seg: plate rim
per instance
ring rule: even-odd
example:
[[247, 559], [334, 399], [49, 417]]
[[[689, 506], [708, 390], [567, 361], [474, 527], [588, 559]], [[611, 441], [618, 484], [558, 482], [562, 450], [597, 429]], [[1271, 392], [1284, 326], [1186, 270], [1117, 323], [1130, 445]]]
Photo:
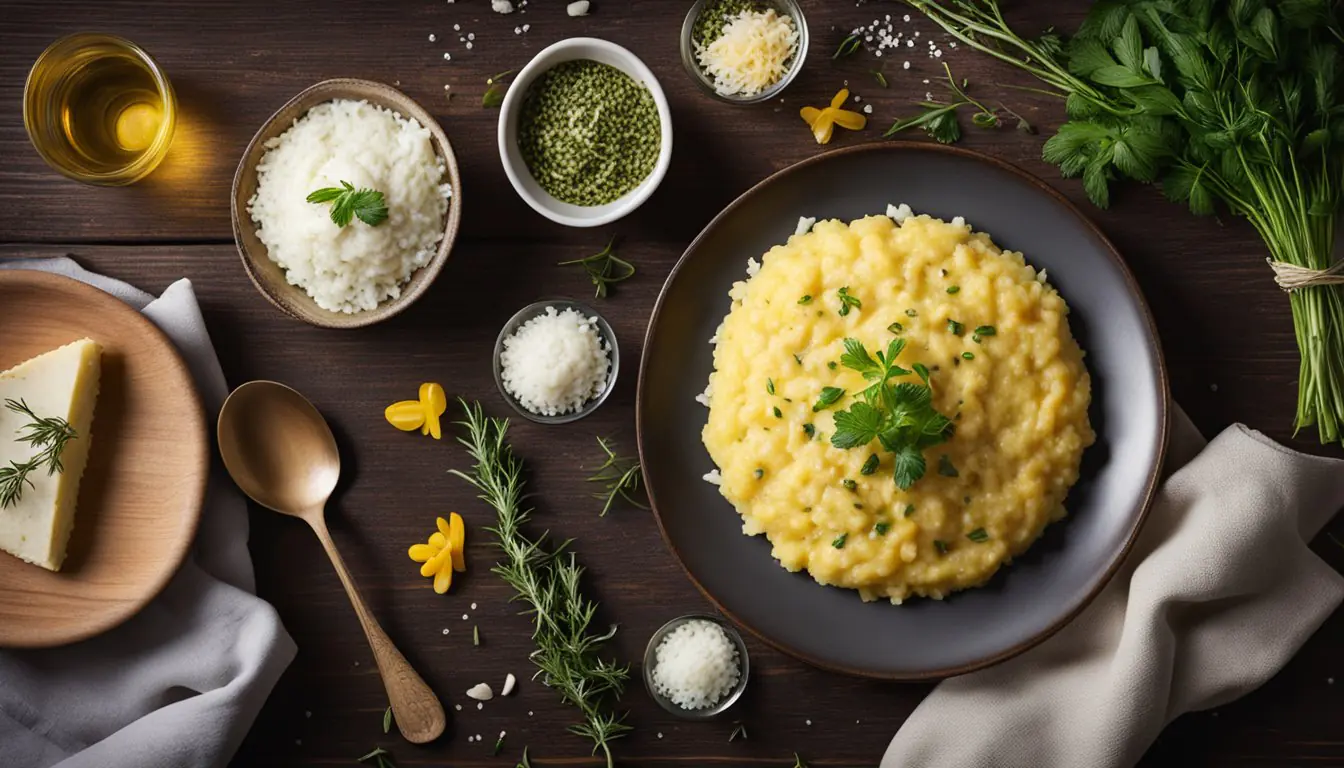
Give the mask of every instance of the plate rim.
[[198, 534], [211, 472], [211, 457], [203, 399], [193, 374], [174, 342], [154, 323], [135, 307], [97, 287], [67, 275], [26, 268], [0, 270], [0, 284], [35, 285], [44, 290], [73, 291], [81, 300], [102, 304], [114, 312], [125, 312], [144, 333], [167, 350], [174, 369], [181, 373], [189, 384], [190, 416], [197, 427], [194, 431], [203, 462], [195, 488], [186, 488], [191, 493], [193, 510], [185, 524], [184, 534], [164, 562], [168, 565], [148, 583], [150, 587], [133, 599], [118, 602], [106, 613], [73, 631], [55, 630], [44, 638], [25, 641], [0, 638], [0, 648], [17, 649], [40, 649], [67, 646], [99, 636], [120, 626], [141, 612], [164, 591], [169, 583], [181, 570]]
[[[980, 152], [947, 145], [898, 140], [882, 142], [868, 142], [823, 152], [777, 170], [741, 193], [710, 220], [687, 246], [660, 287], [644, 336], [636, 391], [635, 420], [637, 451], [642, 466], [647, 466], [644, 434], [646, 375], [654, 331], [660, 317], [669, 288], [691, 254], [722, 221], [763, 190], [808, 167], [841, 156], [874, 152], [922, 152], [962, 158], [988, 165], [1030, 184], [1078, 220], [1103, 246], [1102, 250], [1118, 269], [1131, 296], [1135, 298], [1156, 362], [1151, 373], [1158, 397], [1159, 420], [1154, 461], [1147, 474], [1142, 500], [1122, 545], [1082, 599], [1042, 631], [996, 654], [958, 665], [911, 672], [880, 672], [826, 661], [799, 650], [778, 639], [771, 638], [727, 609], [693, 574], [668, 533], [654, 495], [648, 492], [649, 504], [664, 544], [697, 590], [723, 615], [769, 647], [820, 669], [862, 678], [902, 682], [920, 682], [957, 676], [990, 667], [1030, 650], [1059, 632], [1091, 604], [1116, 575], [1130, 553], [1154, 505], [1168, 449], [1171, 420], [1171, 398], [1168, 369], [1153, 314], [1129, 266], [1111, 240], [1078, 206], [1040, 177], [1006, 161]], [[651, 489], [645, 477], [645, 489]]]

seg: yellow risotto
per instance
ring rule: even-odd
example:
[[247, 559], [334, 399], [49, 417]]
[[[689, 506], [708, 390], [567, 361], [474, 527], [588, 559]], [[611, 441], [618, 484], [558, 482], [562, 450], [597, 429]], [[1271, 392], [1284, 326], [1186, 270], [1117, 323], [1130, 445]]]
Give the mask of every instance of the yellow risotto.
[[[754, 276], [733, 286], [731, 309], [718, 333], [703, 441], [719, 470], [709, 476], [742, 516], [744, 533], [768, 537], [775, 557], [789, 571], [807, 570], [817, 582], [858, 590], [864, 600], [887, 598], [896, 604], [912, 595], [938, 598], [981, 584], [1038, 538], [1047, 524], [1063, 517], [1065, 496], [1078, 477], [1081, 454], [1095, 439], [1087, 417], [1091, 386], [1079, 346], [1068, 331], [1066, 302], [1018, 253], [1001, 251], [986, 234], [922, 215], [899, 223], [884, 215], [852, 221], [825, 220], [765, 254]], [[905, 491], [898, 484], [894, 456], [879, 439], [847, 450], [833, 446], [837, 417], [871, 381], [840, 362], [847, 337], [876, 353], [898, 338], [905, 342], [894, 363], [905, 371], [890, 382], [920, 385], [916, 363], [927, 368], [933, 407], [952, 422], [939, 443], [922, 450], [928, 470]], [[846, 391], [832, 405], [822, 402], [826, 386]]]

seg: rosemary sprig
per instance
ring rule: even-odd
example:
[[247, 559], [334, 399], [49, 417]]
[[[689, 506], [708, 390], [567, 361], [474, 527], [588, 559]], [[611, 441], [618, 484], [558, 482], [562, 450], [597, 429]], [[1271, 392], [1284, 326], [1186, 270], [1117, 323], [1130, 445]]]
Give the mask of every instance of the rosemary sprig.
[[606, 489], [602, 492], [593, 494], [594, 498], [605, 501], [600, 517], [607, 515], [618, 496], [639, 509], [648, 509], [648, 506], [636, 499], [633, 494], [637, 493], [641, 484], [641, 466], [639, 462], [618, 456], [613, 447], [613, 442], [597, 436], [597, 442], [607, 456], [606, 460], [587, 481], [603, 483]]
[[24, 486], [34, 487], [28, 474], [45, 467], [49, 476], [63, 472], [62, 456], [69, 441], [78, 438], [77, 433], [65, 419], [57, 417], [39, 418], [23, 400], [5, 399], [4, 404], [7, 410], [27, 417], [30, 421], [18, 430], [18, 441], [28, 443], [37, 453], [26, 462], [11, 461], [9, 466], [0, 467], [0, 510], [15, 505], [21, 500]]
[[521, 759], [515, 767], [516, 768], [532, 768], [528, 754], [529, 748], [525, 746], [522, 754]]
[[730, 743], [736, 740], [740, 736], [743, 740], [747, 740], [748, 738], [747, 730], [744, 724], [739, 722], [731, 733], [728, 739]]
[[564, 266], [581, 264], [587, 272], [596, 288], [596, 298], [605, 298], [609, 291], [609, 286], [627, 279], [635, 275], [635, 267], [630, 263], [616, 256], [612, 249], [615, 241], [614, 235], [601, 252], [583, 258], [561, 262], [557, 265]]
[[390, 757], [390, 752], [380, 747], [377, 747], [367, 754], [359, 758], [357, 762], [366, 763], [372, 760], [377, 768], [396, 768]]
[[547, 532], [530, 539], [521, 529], [531, 518], [531, 510], [525, 507], [523, 466], [506, 441], [509, 420], [486, 417], [480, 404], [459, 400], [465, 412], [466, 438], [458, 438], [475, 462], [469, 473], [450, 469], [450, 473], [467, 481], [497, 513], [496, 525], [490, 528], [505, 559], [491, 570], [515, 590], [515, 599], [527, 605], [523, 613], [532, 618], [535, 649], [530, 656], [543, 683], [558, 693], [562, 701], [578, 708], [583, 720], [568, 727], [571, 732], [594, 742], [593, 754], [603, 751], [608, 768], [614, 766], [610, 743], [633, 729], [623, 722], [625, 715], [610, 711], [610, 705], [621, 696], [629, 676], [629, 667], [599, 657], [603, 646], [617, 631], [616, 624], [600, 634], [588, 631], [599, 605], [582, 594], [580, 584], [583, 572], [567, 540], [549, 547]]
[[953, 76], [948, 65], [944, 63], [947, 87], [953, 98], [949, 101], [929, 100], [916, 102], [923, 109], [920, 113], [896, 121], [882, 136], [887, 137], [914, 127], [922, 127], [930, 137], [941, 143], [954, 143], [961, 138], [961, 129], [957, 119], [957, 111], [964, 106], [974, 108], [972, 122], [979, 128], [998, 128], [1003, 122], [1000, 111], [1016, 119], [1017, 129], [1028, 134], [1034, 132], [1034, 128], [1019, 114], [1000, 103], [997, 110], [969, 95], [966, 90], [970, 83], [964, 78], [959, 82]]

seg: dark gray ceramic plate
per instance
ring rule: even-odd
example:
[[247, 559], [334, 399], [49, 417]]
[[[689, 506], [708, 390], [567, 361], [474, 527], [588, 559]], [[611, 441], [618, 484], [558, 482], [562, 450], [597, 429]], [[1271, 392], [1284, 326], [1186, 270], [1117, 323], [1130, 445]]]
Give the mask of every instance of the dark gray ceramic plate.
[[[689, 247], [665, 284], [648, 331], [639, 378], [637, 417], [639, 447], [650, 496], [665, 539], [696, 585], [730, 618], [771, 645], [817, 666], [870, 677], [916, 679], [954, 675], [1002, 661], [1044, 640], [1077, 614], [1109, 580], [1135, 538], [1151, 502], [1166, 444], [1168, 388], [1153, 321], [1131, 275], [1111, 244], [1080, 211], [1038, 179], [993, 158], [937, 145], [891, 142], [834, 151], [783, 170], [751, 189], [716, 217]], [[914, 599], [899, 607], [885, 602], [863, 603], [853, 591], [819, 586], [807, 574], [789, 574], [772, 559], [766, 539], [742, 535], [740, 517], [714, 487], [700, 478], [714, 467], [699, 437], [708, 412], [695, 400], [713, 367], [709, 338], [728, 309], [727, 291], [742, 276], [748, 257], [757, 257], [793, 233], [799, 216], [848, 219], [884, 212], [889, 202], [946, 219], [959, 215], [1007, 249], [1023, 251], [1031, 264], [1043, 269], [1071, 307], [1070, 327], [1085, 351], [1093, 382], [1092, 424], [1099, 438], [1083, 457], [1082, 477], [1067, 498], [1068, 517], [985, 586], [941, 601]]]

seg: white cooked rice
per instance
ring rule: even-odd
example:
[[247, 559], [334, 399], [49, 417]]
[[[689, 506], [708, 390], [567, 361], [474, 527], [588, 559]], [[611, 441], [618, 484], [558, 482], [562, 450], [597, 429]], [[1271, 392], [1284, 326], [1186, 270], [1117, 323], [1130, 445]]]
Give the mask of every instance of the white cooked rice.
[[[442, 239], [452, 185], [444, 183], [445, 163], [434, 151], [430, 132], [416, 121], [364, 101], [338, 100], [314, 106], [281, 135], [268, 141], [258, 167], [258, 188], [247, 207], [270, 259], [285, 270], [288, 283], [302, 287], [320, 308], [349, 314], [374, 308], [384, 300], [397, 298], [413, 273], [432, 259]], [[387, 221], [372, 227], [355, 218], [342, 229], [330, 220], [330, 205], [306, 203], [306, 196], [318, 188], [341, 186], [341, 181], [382, 192], [389, 210]]]
[[730, 693], [740, 680], [741, 673], [738, 650], [721, 627], [710, 621], [697, 619], [686, 622], [665, 636], [655, 650], [655, 665], [651, 675], [655, 691], [669, 699], [683, 709], [694, 710], [712, 707]]

